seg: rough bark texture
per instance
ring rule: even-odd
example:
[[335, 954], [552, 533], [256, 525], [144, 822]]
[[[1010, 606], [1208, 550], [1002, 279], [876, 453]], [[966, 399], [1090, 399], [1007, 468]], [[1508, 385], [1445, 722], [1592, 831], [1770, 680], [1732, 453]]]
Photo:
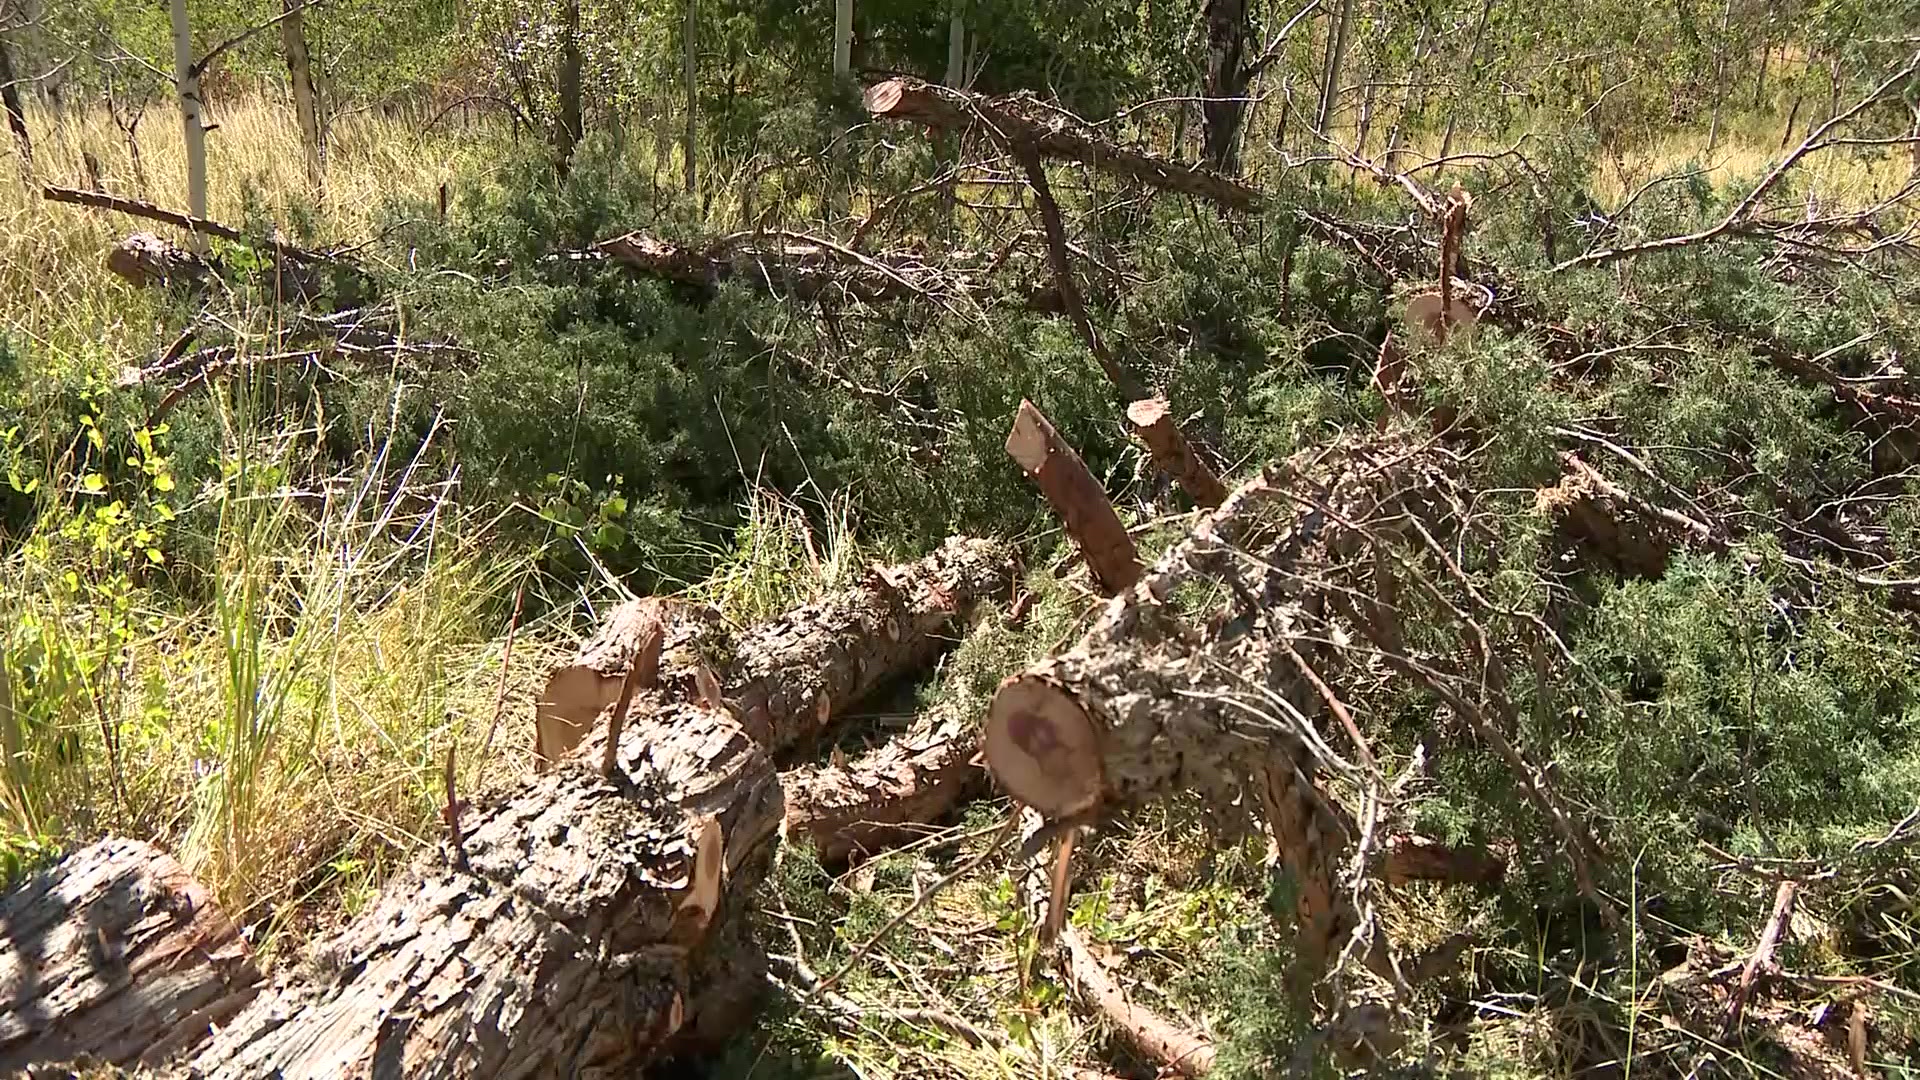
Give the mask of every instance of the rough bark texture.
[[787, 799], [787, 835], [810, 838], [821, 861], [837, 865], [856, 855], [868, 855], [898, 843], [946, 816], [958, 803], [985, 787], [986, 773], [973, 761], [979, 749], [978, 720], [955, 709], [935, 709], [920, 717], [910, 731], [842, 765], [803, 766], [781, 776]]
[[[736, 898], [764, 876], [782, 807], [773, 763], [732, 717], [697, 705], [655, 702], [627, 725], [615, 778], [571, 761], [498, 802], [463, 813], [463, 851], [428, 850], [347, 930], [321, 943], [304, 969], [285, 974], [190, 1063], [194, 1075], [211, 1078], [379, 1076], [623, 1076], [661, 1054], [684, 1027], [701, 1025], [710, 987], [761, 961], [747, 940], [724, 930]], [[684, 907], [696, 877], [696, 840], [709, 817], [720, 824], [729, 893], [717, 914]]]
[[977, 601], [1009, 592], [1014, 575], [1011, 550], [995, 542], [955, 537], [923, 560], [893, 568], [872, 568], [866, 582], [740, 634], [726, 692], [751, 733], [777, 753], [815, 740], [834, 715], [890, 678], [928, 663], [943, 646], [942, 637]]
[[1253, 210], [1262, 199], [1253, 187], [1208, 169], [1176, 162], [1135, 148], [1119, 145], [1087, 124], [1059, 110], [1046, 108], [1028, 95], [992, 97], [953, 90], [910, 78], [896, 78], [872, 86], [865, 92], [865, 109], [874, 116], [915, 122], [936, 130], [962, 130], [980, 122], [1008, 141], [1031, 144], [1042, 156], [1080, 161], [1092, 167], [1159, 189], [1200, 197], [1234, 209]]
[[1030, 401], [1022, 400], [1006, 444], [1006, 450], [1041, 490], [1080, 549], [1096, 579], [1110, 595], [1130, 587], [1139, 579], [1141, 567], [1135, 547], [1115, 512], [1105, 492], [1077, 454]]
[[1147, 446], [1156, 465], [1162, 472], [1176, 481], [1198, 507], [1216, 508], [1227, 496], [1226, 488], [1193, 448], [1173, 420], [1170, 405], [1165, 398], [1156, 397], [1133, 402], [1127, 409], [1127, 418], [1134, 431]]
[[[352, 926], [317, 946], [306, 968], [285, 973], [188, 1065], [193, 1075], [212, 1078], [372, 1076], [624, 1076], [665, 1055], [708, 1049], [738, 1028], [763, 987], [762, 956], [734, 911], [765, 874], [784, 806], [769, 747], [822, 726], [836, 710], [931, 654], [936, 635], [970, 599], [1007, 586], [1010, 558], [995, 545], [956, 539], [925, 560], [875, 572], [863, 585], [738, 635], [720, 656], [664, 656], [662, 686], [636, 695], [608, 776], [591, 766], [606, 750], [606, 724], [596, 724], [573, 757], [522, 787], [462, 809], [459, 848], [446, 841], [421, 855]], [[731, 692], [719, 708], [690, 701], [677, 673], [712, 663]], [[609, 635], [592, 656], [603, 668], [630, 661], [623, 643], [645, 635]], [[724, 859], [723, 892], [713, 897], [715, 875], [699, 851]]]
[[109, 249], [106, 259], [108, 269], [137, 288], [180, 281], [196, 282], [204, 279], [211, 268], [205, 259], [154, 234], [141, 232], [130, 235]]
[[579, 0], [564, 0], [561, 34], [561, 53], [556, 70], [557, 113], [550, 136], [553, 152], [553, 166], [557, 175], [563, 179], [568, 175], [576, 146], [583, 134], [581, 22]]
[[[1301, 971], [1316, 973], [1353, 918], [1338, 884], [1350, 827], [1316, 788], [1318, 732], [1283, 717], [1317, 712], [1318, 693], [1301, 678], [1296, 656], [1313, 656], [1320, 591], [1294, 569], [1353, 542], [1342, 522], [1366, 521], [1402, 492], [1419, 489], [1431, 464], [1418, 454], [1364, 443], [1270, 469], [1234, 493], [1132, 589], [1115, 599], [1077, 646], [1005, 680], [992, 703], [984, 736], [988, 768], [1008, 794], [1058, 818], [1115, 810], [1183, 792], [1196, 793], [1226, 827], [1248, 802], [1261, 805], [1287, 866], [1300, 885]], [[1234, 614], [1205, 629], [1188, 625], [1174, 604], [1175, 589], [1198, 575], [1224, 586], [1237, 598]], [[1272, 704], [1274, 696], [1289, 701], [1291, 711]]]
[[1245, 0], [1207, 0], [1204, 15], [1207, 37], [1207, 51], [1201, 108], [1204, 128], [1203, 154], [1208, 166], [1228, 176], [1238, 172], [1238, 134], [1246, 108], [1247, 71], [1242, 60], [1246, 27]]
[[309, 182], [317, 192], [324, 184], [323, 148], [318, 99], [313, 76], [310, 52], [306, 41], [303, 10], [308, 0], [283, 0], [283, 10], [289, 14], [279, 23], [284, 57], [288, 68], [297, 121], [300, 131]]
[[173, 857], [137, 840], [109, 839], [75, 852], [0, 898], [0, 926], [6, 942], [0, 965], [0, 1074], [38, 1064], [76, 1061], [84, 1056], [117, 1065], [152, 1064], [204, 1042], [213, 1024], [224, 1024], [257, 993], [260, 976], [244, 940], [210, 895]]
[[[913, 254], [859, 254], [800, 237], [726, 237], [703, 249], [687, 248], [637, 231], [596, 243], [592, 251], [632, 270], [708, 291], [730, 280], [771, 293], [810, 301], [857, 300], [873, 304], [954, 294], [985, 299], [992, 285], [993, 261], [948, 261], [936, 264]], [[1060, 305], [1052, 286], [1015, 284], [1015, 293], [1036, 310], [1053, 310]]]

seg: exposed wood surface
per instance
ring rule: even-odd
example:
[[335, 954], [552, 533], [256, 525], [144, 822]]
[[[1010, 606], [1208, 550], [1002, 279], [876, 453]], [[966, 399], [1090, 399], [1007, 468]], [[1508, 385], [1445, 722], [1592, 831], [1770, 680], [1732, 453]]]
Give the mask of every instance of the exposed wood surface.
[[594, 635], [584, 642], [574, 660], [553, 669], [535, 702], [535, 769], [542, 771], [574, 749], [605, 709], [616, 701], [624, 677], [637, 659], [643, 669], [641, 686], [650, 687], [657, 680], [668, 633], [674, 637], [673, 666], [677, 669], [687, 665], [685, 657], [698, 652], [703, 639], [710, 645], [725, 635], [720, 616], [710, 609], [652, 598], [642, 598], [620, 605], [609, 614]]
[[863, 101], [871, 116], [914, 122], [935, 130], [961, 130], [978, 125], [1001, 139], [1029, 143], [1043, 156], [1071, 160], [1156, 188], [1201, 197], [1234, 209], [1255, 209], [1262, 199], [1258, 191], [1247, 184], [1202, 167], [1177, 162], [1135, 147], [1119, 144], [1090, 125], [1057, 108], [1051, 108], [1027, 95], [994, 97], [959, 91], [903, 76], [868, 87]]
[[1058, 433], [1048, 419], [1028, 400], [1022, 399], [1006, 444], [1006, 451], [1041, 490], [1080, 549], [1101, 587], [1110, 594], [1129, 588], [1140, 577], [1141, 567], [1135, 547], [1115, 512], [1107, 494], [1072, 447]]
[[1218, 477], [1193, 448], [1173, 419], [1170, 404], [1163, 396], [1132, 401], [1126, 412], [1129, 423], [1148, 448], [1157, 468], [1178, 483], [1197, 506], [1210, 509], [1219, 505], [1226, 498], [1227, 490]]
[[143, 842], [114, 838], [81, 848], [0, 897], [0, 927], [5, 947], [0, 953], [0, 1073], [10, 1074], [31, 1065], [70, 1062], [86, 1055], [115, 1065], [153, 1064], [199, 1045], [255, 996], [261, 978], [245, 941], [208, 892], [171, 856]]

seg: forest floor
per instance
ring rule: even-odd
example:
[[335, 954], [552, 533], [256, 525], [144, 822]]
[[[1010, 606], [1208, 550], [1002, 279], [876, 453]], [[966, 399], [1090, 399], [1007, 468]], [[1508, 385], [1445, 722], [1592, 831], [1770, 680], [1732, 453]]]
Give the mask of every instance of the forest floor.
[[[214, 581], [199, 600], [155, 599], [138, 565], [157, 520], [44, 515], [42, 532], [7, 539], [7, 613], [25, 644], [114, 660], [68, 673], [76, 682], [115, 681], [113, 739], [56, 791], [8, 780], [5, 796], [18, 819], [59, 824], [68, 840], [116, 832], [174, 848], [242, 924], [268, 967], [296, 958], [314, 936], [360, 910], [395, 868], [438, 835], [444, 754], [453, 747], [463, 788], [531, 773], [530, 701], [546, 671], [576, 643], [582, 612], [604, 611], [621, 593], [604, 575], [586, 587], [547, 575], [534, 555], [499, 540], [499, 519], [539, 509], [464, 498], [363, 500], [405, 481], [414, 462], [389, 459], [378, 441], [353, 471], [316, 488], [299, 432], [289, 429], [245, 496], [212, 486], [174, 492], [167, 514], [225, 499], [193, 553]], [[838, 986], [857, 1011], [795, 1006], [804, 993], [778, 994], [762, 1028], [742, 1035], [715, 1074], [732, 1077], [1109, 1076], [1128, 1057], [1036, 958], [1031, 914], [1016, 897], [1016, 870], [993, 858], [924, 907]], [[1141, 1002], [1221, 1046], [1214, 1077], [1253, 1076], [1296, 1036], [1304, 1018], [1284, 1012], [1284, 889], [1258, 836], [1226, 844], [1200, 826], [1208, 810], [1177, 799], [1103, 828], [1083, 852], [1071, 921]], [[123, 366], [164, 347], [173, 312], [160, 292], [132, 290], [104, 267], [101, 254], [128, 230], [124, 219], [51, 202], [11, 171], [0, 182], [0, 329], [31, 349], [37, 382], [100, 425], [140, 426], [102, 409]], [[295, 128], [280, 105], [247, 100], [220, 107], [209, 216], [234, 222], [279, 221], [310, 246], [360, 244], [389, 224], [384, 208], [401, 195], [425, 204], [499, 150], [506, 133], [364, 113], [337, 121], [322, 207], [308, 199]], [[972, 804], [961, 821], [851, 870], [827, 873], [801, 849], [785, 856], [765, 899], [762, 931], [789, 990], [840, 966], [855, 946], [986, 845], [1009, 803], [994, 797]], [[1641, 1059], [1636, 1032], [1663, 1026], [1659, 971], [1639, 970], [1577, 1001], [1547, 990], [1430, 1002], [1431, 1027], [1419, 1033], [1459, 1076], [1558, 1075], [1571, 1062], [1613, 1062], [1627, 1076]], [[838, 588], [869, 561], [868, 544], [828, 495], [764, 490], [743, 464], [747, 509], [729, 541], [708, 552], [712, 576], [683, 588], [743, 625]], [[1018, 630], [994, 609], [918, 693], [920, 706], [960, 699], [982, 710], [997, 680], [1073, 641], [1097, 601], [1063, 551], [1027, 574], [1040, 600]], [[177, 132], [157, 112], [141, 130], [138, 165], [104, 112], [36, 119], [38, 181], [89, 188], [88, 154], [108, 188], [170, 207], [184, 206], [184, 161]], [[1508, 921], [1501, 893], [1416, 884], [1392, 892], [1380, 917], [1393, 940], [1415, 950]], [[1590, 190], [1613, 203], [1695, 155], [1701, 136], [1691, 132], [1612, 159]], [[1831, 156], [1809, 166], [1812, 182], [1836, 202], [1870, 203], [1900, 186], [1896, 170]], [[1732, 185], [1778, 154], [1770, 117], [1726, 134], [1710, 184]], [[68, 442], [65, 412], [28, 412], [27, 378], [0, 365], [1, 426]], [[1461, 985], [1478, 986], [1474, 970], [1539, 967], [1523, 945], [1493, 933], [1457, 961]], [[1772, 1053], [1732, 1043], [1711, 1048], [1724, 1075], [1781, 1076]], [[69, 508], [88, 505], [87, 475], [21, 474], [12, 456], [16, 493], [41, 483]], [[252, 760], [256, 781], [245, 802], [209, 798], [206, 775]], [[1738, 957], [1752, 948], [1750, 924], [1704, 930], [1704, 951]], [[1191, 519], [1134, 523], [1149, 557]], [[234, 465], [266, 444], [174, 446]], [[880, 738], [904, 719], [888, 712], [860, 717], [866, 736]], [[33, 863], [47, 836], [15, 836], [11, 856]], [[254, 417], [238, 400], [222, 421], [243, 429]], [[1810, 915], [1792, 931], [1814, 941], [1826, 930]], [[158, 454], [153, 493], [173, 491]], [[298, 756], [277, 748], [298, 734]]]

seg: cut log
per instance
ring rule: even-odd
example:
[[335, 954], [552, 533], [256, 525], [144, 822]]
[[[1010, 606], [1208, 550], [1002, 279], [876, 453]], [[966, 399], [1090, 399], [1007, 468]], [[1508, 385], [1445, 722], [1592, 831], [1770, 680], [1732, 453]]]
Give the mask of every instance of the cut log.
[[1056, 107], [1047, 106], [1028, 95], [992, 97], [955, 90], [911, 78], [894, 78], [869, 87], [864, 96], [865, 109], [873, 116], [915, 122], [934, 130], [955, 131], [978, 125], [994, 133], [997, 139], [1028, 143], [1044, 156], [1082, 162], [1089, 166], [1154, 188], [1206, 199], [1233, 209], [1250, 210], [1260, 206], [1260, 192], [1248, 185], [1208, 169], [1174, 161], [1114, 141], [1089, 124]]
[[0, 902], [0, 924], [6, 939], [0, 970], [0, 1073], [11, 1074], [33, 1065], [72, 1062], [87, 1057], [119, 1066], [152, 1065], [199, 1045], [254, 997], [261, 978], [244, 940], [207, 891], [173, 857], [145, 843], [115, 837], [75, 852], [10, 891]]
[[[1322, 744], [1316, 730], [1302, 722], [1320, 698], [1286, 654], [1312, 654], [1320, 588], [1301, 564], [1326, 561], [1362, 545], [1349, 523], [1365, 523], [1433, 480], [1439, 467], [1422, 452], [1382, 444], [1357, 444], [1302, 458], [1296, 466], [1272, 466], [1233, 494], [1132, 589], [1111, 603], [1078, 645], [1003, 681], [990, 706], [984, 737], [986, 764], [1003, 791], [1057, 821], [1118, 810], [1184, 792], [1195, 793], [1225, 829], [1253, 803], [1262, 807], [1286, 866], [1300, 886], [1299, 974], [1305, 982], [1316, 976], [1354, 919], [1339, 879], [1350, 827], [1316, 785]], [[1173, 603], [1177, 587], [1201, 574], [1237, 597], [1236, 614], [1204, 632], [1186, 624]]]
[[978, 722], [958, 709], [935, 708], [919, 718], [907, 733], [842, 765], [804, 766], [781, 776], [787, 797], [787, 835], [810, 839], [820, 860], [832, 866], [846, 862], [850, 857], [870, 855], [911, 837], [918, 827], [937, 823], [963, 800], [986, 786], [986, 774], [974, 760], [979, 750]]
[[194, 236], [212, 236], [251, 246], [265, 247], [285, 259], [298, 263], [343, 262], [343, 257], [305, 249], [276, 238], [254, 238], [236, 228], [205, 218], [166, 209], [151, 203], [115, 196], [100, 192], [43, 185], [40, 192], [46, 200], [118, 212], [174, 225]]
[[[619, 739], [612, 776], [599, 773], [608, 727], [596, 722], [570, 757], [516, 791], [478, 798], [462, 814], [463, 849], [424, 852], [350, 927], [319, 945], [308, 969], [285, 974], [190, 1064], [194, 1075], [213, 1080], [274, 1074], [285, 1080], [352, 1075], [628, 1075], [666, 1054], [704, 1049], [737, 1030], [764, 985], [763, 960], [738, 909], [766, 872], [784, 806], [766, 734], [812, 730], [859, 695], [931, 654], [934, 636], [970, 599], [1007, 586], [1010, 558], [996, 545], [955, 539], [925, 560], [874, 573], [870, 582], [739, 635], [724, 656], [677, 657], [670, 626], [657, 689], [637, 692]], [[599, 652], [603, 667], [633, 663], [649, 635], [636, 617]], [[692, 700], [693, 671], [712, 661], [734, 693], [720, 710]]]
[[1193, 448], [1172, 418], [1170, 404], [1163, 396], [1134, 401], [1127, 408], [1127, 417], [1135, 432], [1147, 446], [1157, 467], [1180, 485], [1197, 506], [1210, 509], [1218, 506], [1227, 496], [1226, 488]]
[[1131, 587], [1138, 580], [1142, 569], [1134, 546], [1105, 492], [1073, 448], [1058, 433], [1048, 419], [1029, 400], [1022, 399], [1006, 444], [1006, 450], [1041, 490], [1080, 549], [1100, 586], [1110, 595]]

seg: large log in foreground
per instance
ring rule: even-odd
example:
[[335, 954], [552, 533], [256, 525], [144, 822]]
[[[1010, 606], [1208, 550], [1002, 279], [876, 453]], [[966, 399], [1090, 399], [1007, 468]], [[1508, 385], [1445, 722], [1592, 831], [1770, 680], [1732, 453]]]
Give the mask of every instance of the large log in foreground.
[[1011, 560], [996, 546], [957, 539], [921, 562], [874, 572], [867, 583], [741, 634], [718, 667], [728, 700], [683, 700], [670, 679], [637, 695], [621, 732], [612, 776], [600, 775], [604, 723], [550, 771], [506, 795], [480, 798], [463, 812], [460, 849], [426, 851], [346, 930], [320, 944], [307, 970], [286, 973], [191, 1063], [192, 1075], [212, 1078], [374, 1076], [624, 1076], [667, 1053], [712, 1045], [737, 1026], [763, 984], [762, 956], [736, 912], [766, 872], [784, 804], [766, 733], [810, 730], [937, 646], [927, 641], [985, 588], [1005, 586]]
[[0, 961], [0, 1071], [9, 1075], [33, 1065], [91, 1058], [114, 1065], [155, 1064], [206, 1039], [211, 1026], [226, 1022], [255, 996], [261, 978], [245, 941], [208, 892], [173, 857], [143, 842], [114, 838], [80, 849], [10, 891], [0, 902], [0, 933], [6, 938]]
[[1089, 124], [1056, 107], [1049, 107], [1026, 95], [989, 97], [902, 77], [872, 85], [864, 94], [864, 107], [873, 116], [915, 122], [935, 130], [961, 130], [977, 124], [993, 132], [998, 140], [1030, 144], [1043, 156], [1079, 161], [1156, 188], [1204, 198], [1234, 209], [1253, 210], [1261, 201], [1260, 193], [1249, 185], [1204, 168], [1189, 165], [1116, 143]]

